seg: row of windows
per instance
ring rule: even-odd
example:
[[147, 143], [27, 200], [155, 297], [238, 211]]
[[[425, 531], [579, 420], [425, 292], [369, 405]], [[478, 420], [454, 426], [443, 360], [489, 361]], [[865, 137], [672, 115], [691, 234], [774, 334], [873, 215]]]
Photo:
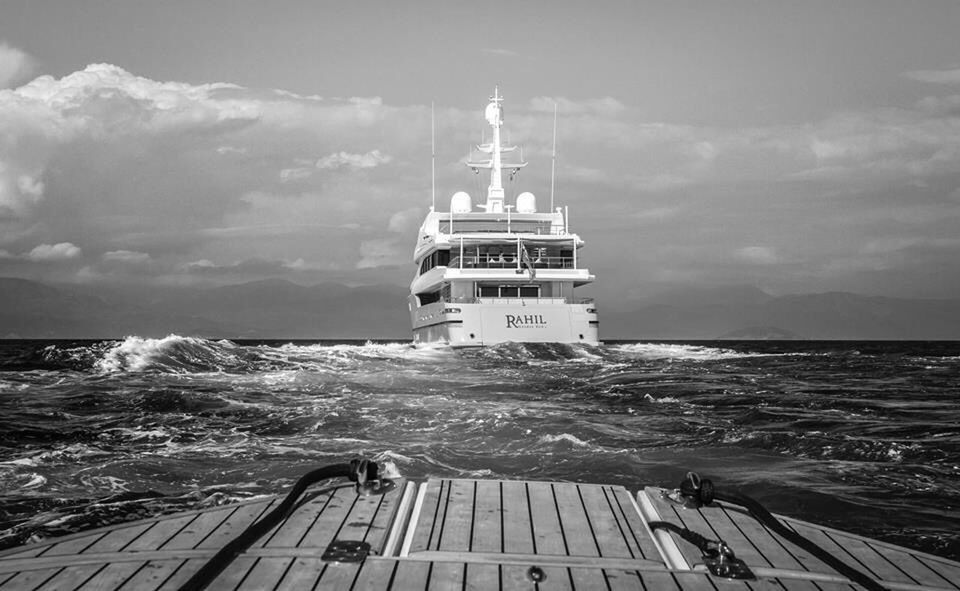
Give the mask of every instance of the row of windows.
[[427, 257], [424, 258], [420, 266], [420, 274], [424, 274], [431, 269], [438, 266], [448, 266], [450, 259], [450, 250], [439, 250], [432, 253]]
[[480, 285], [478, 291], [479, 297], [524, 298], [538, 298], [540, 295], [540, 287], [536, 285]]
[[[541, 289], [539, 285], [528, 285], [507, 284], [503, 285], [477, 285], [475, 297], [488, 298], [539, 298], [541, 294]], [[421, 306], [437, 302], [441, 300], [448, 301], [452, 301], [449, 284], [445, 284], [440, 291], [428, 292], [417, 294]]]

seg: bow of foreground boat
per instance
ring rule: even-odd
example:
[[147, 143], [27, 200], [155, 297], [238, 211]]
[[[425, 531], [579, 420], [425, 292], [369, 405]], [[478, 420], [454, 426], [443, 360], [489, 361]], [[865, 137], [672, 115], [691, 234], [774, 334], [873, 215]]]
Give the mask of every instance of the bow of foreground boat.
[[[375, 465], [353, 462], [347, 475], [356, 482], [314, 486], [303, 478], [289, 495], [152, 518], [58, 538], [0, 552], [0, 590], [23, 589], [489, 589], [767, 589], [814, 590], [843, 589], [960, 590], [960, 563], [788, 518], [769, 523], [761, 508], [730, 502], [737, 496], [717, 493], [694, 477], [675, 491], [649, 487], [634, 496], [620, 485], [508, 480], [432, 479], [423, 482], [378, 480]], [[324, 468], [310, 474], [324, 476]]]

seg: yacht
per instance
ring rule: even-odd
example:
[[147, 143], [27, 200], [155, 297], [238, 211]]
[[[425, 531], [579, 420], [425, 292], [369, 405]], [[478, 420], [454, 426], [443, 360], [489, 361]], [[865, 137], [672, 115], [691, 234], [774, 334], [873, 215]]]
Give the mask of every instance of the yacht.
[[592, 298], [577, 298], [575, 291], [596, 279], [584, 265], [579, 252], [585, 242], [570, 229], [568, 207], [551, 207], [539, 211], [535, 194], [522, 191], [508, 202], [503, 180], [505, 171], [512, 182], [527, 163], [515, 158], [516, 146], [502, 146], [503, 100], [497, 88], [483, 114], [492, 131], [491, 142], [478, 145], [465, 164], [475, 172], [489, 169], [489, 184], [484, 201], [475, 203], [471, 195], [461, 190], [452, 195], [448, 212], [432, 206], [420, 228], [413, 259], [417, 270], [411, 284], [409, 301], [414, 343], [447, 343], [455, 347], [484, 346], [507, 342], [527, 343], [538, 342], [599, 344], [597, 307]]

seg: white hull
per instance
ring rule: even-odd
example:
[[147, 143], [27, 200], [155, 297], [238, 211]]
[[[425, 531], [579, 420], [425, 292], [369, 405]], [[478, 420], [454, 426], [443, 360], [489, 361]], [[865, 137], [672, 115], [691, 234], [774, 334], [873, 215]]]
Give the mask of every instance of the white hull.
[[599, 344], [597, 315], [591, 304], [537, 303], [516, 299], [505, 299], [479, 303], [433, 304], [414, 309], [412, 316], [414, 343], [447, 343], [455, 347], [484, 346], [507, 342], [533, 342]]

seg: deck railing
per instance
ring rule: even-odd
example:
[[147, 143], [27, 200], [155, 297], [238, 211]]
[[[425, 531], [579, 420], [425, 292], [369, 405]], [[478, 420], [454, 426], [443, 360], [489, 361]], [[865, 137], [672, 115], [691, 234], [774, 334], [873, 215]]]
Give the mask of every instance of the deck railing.
[[534, 304], [561, 305], [566, 304], [580, 304], [582, 305], [594, 303], [594, 298], [539, 297], [453, 297], [442, 300], [441, 303], [452, 304], [464, 303], [467, 304], [523, 304], [527, 305]]
[[[494, 257], [486, 255], [475, 256], [455, 257], [450, 260], [447, 268], [472, 269], [523, 269], [527, 267], [514, 256]], [[575, 268], [573, 257], [561, 256], [543, 256], [529, 260], [529, 264], [535, 269], [571, 269]]]

